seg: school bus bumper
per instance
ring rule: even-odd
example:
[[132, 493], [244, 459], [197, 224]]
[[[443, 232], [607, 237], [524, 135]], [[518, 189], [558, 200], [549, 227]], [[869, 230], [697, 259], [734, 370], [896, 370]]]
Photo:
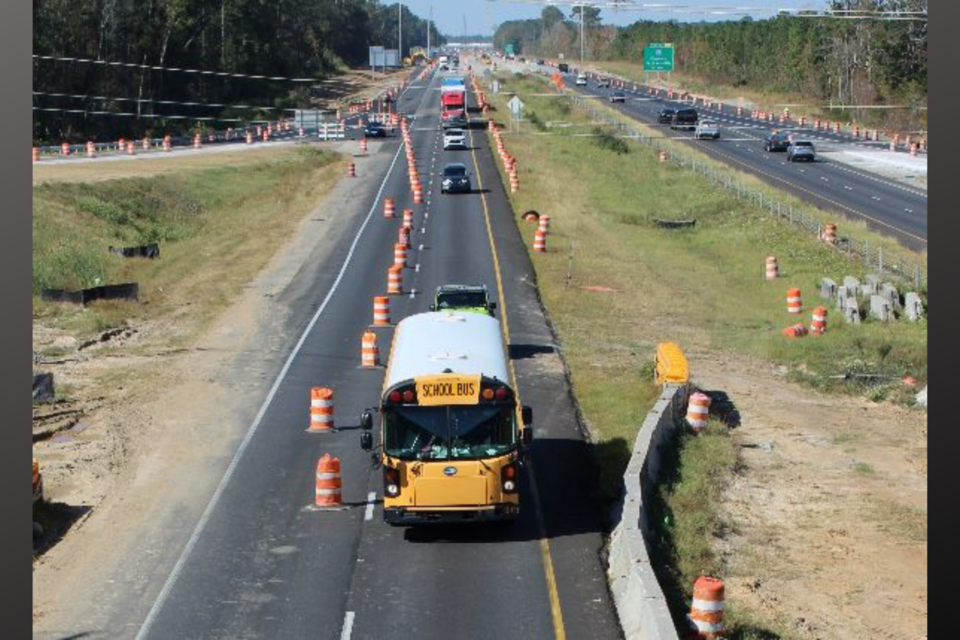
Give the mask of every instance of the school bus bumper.
[[480, 522], [490, 522], [512, 520], [519, 516], [519, 505], [511, 502], [487, 507], [471, 509], [435, 509], [384, 508], [384, 519], [387, 523], [394, 524], [457, 523]]

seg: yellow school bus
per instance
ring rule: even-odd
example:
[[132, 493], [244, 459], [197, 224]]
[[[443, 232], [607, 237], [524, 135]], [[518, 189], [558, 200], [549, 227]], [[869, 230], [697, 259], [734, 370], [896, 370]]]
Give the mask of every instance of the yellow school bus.
[[[498, 320], [485, 315], [458, 311], [445, 311], [412, 315], [397, 324], [379, 405], [380, 443], [376, 457], [383, 470], [384, 520], [391, 524], [512, 520], [519, 514], [519, 472], [521, 449], [532, 441], [532, 411], [526, 406], [519, 411], [515, 392], [510, 383], [507, 355]], [[366, 449], [373, 449], [373, 411], [367, 410], [363, 415], [361, 445]]]

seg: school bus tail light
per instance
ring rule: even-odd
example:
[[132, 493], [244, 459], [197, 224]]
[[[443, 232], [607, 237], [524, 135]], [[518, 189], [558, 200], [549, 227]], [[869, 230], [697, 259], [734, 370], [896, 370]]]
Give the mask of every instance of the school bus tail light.
[[515, 493], [517, 490], [517, 467], [515, 463], [511, 463], [502, 467], [501, 472], [501, 477], [502, 489], [504, 493]]
[[400, 492], [400, 478], [398, 469], [388, 467], [384, 467], [384, 492], [386, 496], [393, 497], [399, 496]]

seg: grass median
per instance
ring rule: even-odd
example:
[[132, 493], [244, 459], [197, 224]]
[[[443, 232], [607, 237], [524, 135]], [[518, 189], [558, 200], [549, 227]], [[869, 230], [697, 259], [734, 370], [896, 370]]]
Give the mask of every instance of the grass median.
[[[531, 252], [535, 225], [517, 220], [533, 259], [541, 297], [558, 334], [575, 393], [593, 437], [601, 473], [601, 499], [614, 500], [638, 429], [659, 391], [651, 382], [651, 365], [657, 342], [678, 341], [690, 359], [695, 383], [698, 357], [750, 356], [779, 365], [795, 379], [827, 391], [909, 402], [916, 390], [900, 383], [909, 374], [922, 385], [927, 376], [927, 334], [925, 322], [845, 324], [828, 301], [828, 333], [791, 340], [781, 330], [800, 321], [809, 325], [811, 308], [820, 305], [819, 280], [825, 276], [841, 282], [843, 275], [862, 275], [863, 266], [690, 170], [659, 162], [654, 148], [615, 136], [615, 131], [591, 119], [562, 96], [550, 96], [541, 80], [518, 76], [501, 76], [500, 93], [491, 96], [507, 149], [517, 159], [520, 191], [509, 196], [518, 215], [531, 209], [551, 217], [546, 253]], [[713, 427], [701, 438], [680, 437], [674, 462], [666, 464], [659, 509], [668, 521], [659, 553], [669, 561], [667, 587], [677, 614], [697, 574], [716, 572], [721, 561], [712, 552], [711, 539], [723, 531], [712, 502], [737, 464], [735, 443], [724, 427]], [[749, 613], [730, 608], [731, 638], [789, 637], [789, 633], [752, 624]], [[509, 127], [506, 102], [515, 92], [525, 104], [524, 122]], [[801, 288], [805, 312], [799, 317], [786, 313], [786, 288]], [[764, 279], [764, 262], [767, 255], [778, 256], [782, 278], [771, 282]], [[663, 229], [656, 221], [696, 220], [695, 227]]]
[[[245, 155], [243, 164], [225, 164], [213, 155], [203, 164], [189, 163], [178, 171], [166, 164], [161, 174], [93, 182], [49, 181], [33, 185], [33, 280], [35, 321], [75, 335], [80, 340], [142, 318], [176, 318], [182, 329], [176, 333], [178, 342], [190, 341], [195, 330], [224, 309], [289, 237], [305, 213], [340, 177], [339, 155], [312, 147], [301, 147]], [[43, 288], [77, 289], [123, 282], [139, 282], [140, 302], [99, 302], [82, 307], [69, 304], [43, 302], [38, 295]], [[162, 256], [155, 260], [125, 258], [108, 252], [108, 246], [131, 246], [159, 242]]]

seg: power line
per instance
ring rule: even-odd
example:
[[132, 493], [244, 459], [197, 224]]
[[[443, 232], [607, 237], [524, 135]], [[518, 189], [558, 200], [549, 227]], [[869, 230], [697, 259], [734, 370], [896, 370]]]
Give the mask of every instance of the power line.
[[271, 106], [239, 105], [212, 103], [190, 102], [163, 100], [159, 100], [136, 98], [130, 98], [99, 96], [93, 96], [78, 94], [70, 94], [34, 91], [32, 95], [39, 96], [56, 97], [74, 99], [145, 103], [164, 105], [171, 105], [201, 107], [216, 108], [222, 108], [245, 109], [256, 110], [260, 109], [267, 110], [284, 110], [283, 108]]
[[101, 111], [93, 111], [78, 109], [44, 108], [40, 107], [33, 107], [34, 111], [69, 113], [86, 115], [126, 117], [168, 119], [203, 121], [234, 122], [247, 122], [246, 120], [235, 118], [203, 117], [180, 115], [143, 114], [123, 112]]
[[151, 70], [188, 73], [220, 77], [296, 82], [305, 82], [316, 83], [323, 82], [323, 79], [315, 78], [295, 78], [272, 76], [242, 74], [194, 69], [176, 68], [112, 61], [54, 56], [48, 56], [33, 54], [33, 59], [66, 62], [72, 62]]

